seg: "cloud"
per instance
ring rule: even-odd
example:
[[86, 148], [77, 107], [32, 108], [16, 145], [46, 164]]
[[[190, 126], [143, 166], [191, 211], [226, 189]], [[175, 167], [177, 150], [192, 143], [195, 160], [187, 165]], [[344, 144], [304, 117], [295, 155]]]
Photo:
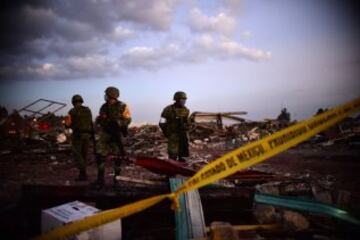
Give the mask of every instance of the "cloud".
[[217, 49], [218, 49], [220, 54], [225, 54], [226, 57], [230, 56], [231, 57], [232, 56], [249, 59], [254, 61], [267, 60], [271, 58], [271, 52], [267, 51], [265, 51], [255, 48], [247, 47], [241, 44], [234, 41], [228, 40], [230, 41], [223, 41], [218, 44]]
[[252, 33], [249, 31], [245, 31], [241, 33], [241, 37], [244, 39], [250, 39], [252, 37]]
[[[36, 79], [59, 78], [63, 75], [66, 80], [71, 76], [65, 68], [69, 59], [81, 58], [88, 59], [92, 56], [101, 56], [110, 58], [109, 49], [112, 45], [119, 46], [135, 35], [133, 30], [119, 22], [120, 17], [114, 7], [117, 1], [87, 1], [83, 0], [75, 1], [63, 0], [65, 1], [6, 1], [0, 10], [0, 80], [27, 79]], [[72, 76], [85, 75], [76, 73]], [[50, 63], [54, 65], [45, 65]]]
[[125, 21], [155, 30], [162, 31], [169, 29], [176, 7], [180, 0], [96, 0], [91, 1], [87, 0], [79, 0], [75, 1], [71, 0], [62, 0], [55, 4], [53, 8], [60, 15], [65, 17], [65, 18], [85, 23], [91, 23], [95, 28], [109, 31], [110, 24], [119, 21]]
[[140, 69], [155, 70], [164, 68], [177, 63], [182, 63], [186, 64], [194, 62], [203, 62], [212, 59], [245, 59], [253, 61], [263, 61], [271, 59], [271, 52], [245, 46], [240, 43], [234, 41], [226, 38], [215, 38], [208, 34], [204, 34], [194, 38], [193, 40], [187, 43], [178, 41], [181, 44], [175, 43], [168, 43], [160, 47], [137, 46], [129, 49], [120, 57], [120, 65], [127, 69]]
[[[123, 70], [142, 69], [153, 70], [160, 69], [171, 64], [219, 58], [243, 58], [257, 61], [271, 58], [270, 52], [247, 47], [235, 41], [230, 39], [237, 27], [236, 19], [230, 10], [239, 8], [241, 1], [233, 0], [218, 0], [222, 6], [219, 13], [213, 16], [207, 16], [199, 8], [191, 9], [187, 23], [176, 22], [176, 26], [172, 28], [175, 14], [183, 2], [176, 0], [70, 0], [53, 1], [49, 0], [39, 1], [15, 1], [5, 0], [0, 11], [0, 80], [21, 80], [99, 78], [121, 74]], [[192, 31], [189, 36], [181, 36], [182, 32], [175, 32], [178, 27], [184, 29], [182, 24], [188, 24]]]
[[238, 14], [241, 8], [241, 4], [242, 0], [221, 0], [221, 2], [224, 6], [226, 10], [230, 13], [234, 15]]
[[220, 33], [226, 35], [231, 35], [235, 31], [237, 23], [236, 22], [235, 18], [223, 12], [221, 12], [215, 16], [207, 16], [200, 11], [199, 9], [195, 8], [190, 11], [189, 18], [189, 25], [192, 30], [196, 32], [211, 32]]
[[83, 56], [96, 53], [99, 54], [101, 53], [106, 55], [107, 51], [106, 45], [109, 43], [104, 40], [96, 39], [91, 39], [87, 41], [78, 41], [70, 42], [60, 38], [51, 38], [49, 39], [36, 39], [32, 41], [25, 44], [26, 50], [27, 48], [26, 54], [39, 59], [44, 59], [50, 57], [56, 57], [60, 58], [74, 56]]
[[112, 76], [120, 73], [120, 67], [117, 58], [108, 56], [100, 55], [90, 55], [92, 56], [78, 57], [72, 57], [68, 59], [65, 64], [67, 69], [77, 74], [79, 78], [86, 76], [95, 76], [93, 77], [102, 76]]
[[6, 79], [33, 80], [33, 79], [42, 80], [65, 80], [69, 79], [94, 78], [113, 76], [121, 74], [121, 68], [118, 59], [114, 57], [110, 57], [106, 55], [95, 55], [97, 54], [80, 57], [78, 56], [72, 56], [67, 58], [63, 58], [47, 62], [31, 62], [24, 64], [13, 64], [0, 68], [0, 76]]
[[234, 59], [232, 58], [246, 59], [254, 61], [258, 61], [267, 60], [271, 59], [272, 55], [270, 51], [266, 51], [262, 50], [256, 48], [248, 47], [240, 43], [230, 39], [221, 37], [215, 38], [210, 35], [204, 35], [196, 37], [193, 41], [193, 45], [189, 51], [190, 52], [189, 57], [196, 61], [203, 59], [213, 58], [217, 58]]
[[128, 49], [125, 54], [121, 58], [121, 62], [126, 66], [131, 68], [135, 68], [155, 69], [160, 68], [166, 64], [170, 64], [178, 59], [181, 52], [180, 47], [176, 44], [168, 44], [164, 46], [159, 48], [146, 47], [144, 46], [139, 46]]
[[128, 39], [134, 35], [134, 32], [132, 30], [125, 28], [121, 26], [118, 26], [114, 28], [112, 34], [111, 32], [110, 38], [114, 41], [119, 42], [119, 41], [121, 42]]
[[171, 24], [175, 9], [179, 1], [177, 0], [134, 0], [130, 1], [126, 0], [120, 0], [114, 2], [118, 16], [120, 20], [125, 20], [133, 22], [152, 29], [157, 30], [163, 31], [169, 29]]

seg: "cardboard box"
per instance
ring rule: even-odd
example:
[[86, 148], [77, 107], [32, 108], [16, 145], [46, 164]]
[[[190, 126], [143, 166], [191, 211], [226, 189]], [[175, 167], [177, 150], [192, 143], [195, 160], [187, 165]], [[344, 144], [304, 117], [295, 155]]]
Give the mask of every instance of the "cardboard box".
[[[86, 204], [79, 201], [72, 202], [44, 210], [42, 210], [41, 223], [41, 229], [42, 233], [44, 233], [64, 225], [71, 222], [85, 218], [85, 217], [93, 215], [101, 210]], [[115, 221], [81, 233], [77, 235], [68, 239], [85, 240], [121, 240], [121, 219]]]

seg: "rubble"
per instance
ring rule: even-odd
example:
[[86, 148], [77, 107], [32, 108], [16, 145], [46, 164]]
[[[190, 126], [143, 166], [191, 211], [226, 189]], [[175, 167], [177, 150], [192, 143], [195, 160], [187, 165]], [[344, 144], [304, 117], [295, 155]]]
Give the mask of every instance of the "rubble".
[[[359, 169], [358, 161], [359, 151], [360, 122], [358, 117], [347, 119], [333, 128], [312, 138], [296, 147], [270, 160], [233, 175], [211, 187], [213, 192], [209, 195], [204, 194], [204, 201], [209, 201], [207, 206], [211, 211], [204, 208], [205, 214], [216, 211], [216, 213], [208, 216], [207, 222], [227, 220], [230, 213], [235, 215], [234, 211], [240, 211], [238, 201], [233, 203], [237, 188], [254, 189], [254, 185], [277, 181], [280, 185], [262, 185], [262, 192], [278, 196], [295, 196], [308, 197], [327, 204], [334, 204], [345, 209], [359, 209], [360, 183], [357, 176]], [[131, 127], [125, 143], [129, 161], [123, 162], [121, 176], [117, 179], [121, 186], [131, 186], [128, 188], [118, 189], [116, 194], [131, 195], [131, 187], [144, 186], [149, 193], [140, 196], [154, 196], [152, 189], [161, 188], [167, 189], [167, 176], [172, 175], [190, 176], [206, 164], [234, 149], [273, 133], [285, 127], [282, 121], [271, 119], [260, 121], [251, 121], [244, 119], [233, 124], [214, 122], [197, 122], [196, 117], [189, 133], [191, 157], [186, 158], [186, 163], [182, 164], [167, 159], [167, 142], [158, 126], [149, 124]], [[87, 186], [89, 182], [78, 184], [73, 179], [77, 172], [73, 161], [67, 132], [62, 128], [61, 117], [48, 117], [50, 125], [41, 125], [42, 118], [31, 119], [16, 115], [12, 119], [18, 118], [19, 126], [27, 126], [30, 122], [32, 131], [28, 133], [25, 127], [15, 135], [1, 135], [0, 156], [0, 175], [1, 203], [7, 206], [16, 202], [21, 192], [21, 184], [34, 184], [35, 186], [51, 184], [67, 187], [60, 192], [65, 195], [68, 188], [80, 186]], [[294, 232], [304, 232], [312, 230], [316, 217], [269, 205], [256, 204], [253, 215], [261, 223], [279, 223], [287, 229]], [[89, 179], [93, 180], [96, 176], [96, 162], [92, 153], [88, 162]], [[246, 211], [250, 216], [245, 217], [236, 215], [230, 224], [239, 224], [252, 220], [251, 205]], [[112, 159], [107, 159], [106, 164], [106, 184], [112, 183]], [[217, 202], [211, 202], [211, 197], [222, 197], [224, 209], [215, 209]], [[326, 227], [333, 227], [337, 223], [324, 221]], [[81, 196], [86, 199], [89, 195], [84, 191]], [[6, 121], [0, 120], [1, 130]], [[322, 237], [319, 232], [311, 236]], [[246, 199], [251, 199], [253, 195], [249, 194]], [[48, 198], [43, 195], [41, 199]], [[115, 193], [110, 192], [107, 196]]]
[[337, 218], [350, 223], [355, 227], [360, 224], [360, 220], [355, 218], [348, 212], [341, 209], [345, 201], [348, 204], [354, 200], [349, 193], [345, 193], [335, 189], [325, 189], [315, 180], [311, 181], [291, 180], [292, 181], [275, 182], [263, 184], [256, 187], [255, 200], [253, 213], [258, 223], [263, 224], [278, 224], [288, 231], [302, 231], [306, 230], [320, 222], [328, 224], [329, 227], [336, 225], [333, 218]]
[[[45, 99], [38, 99], [38, 100], [18, 110], [16, 110], [11, 114], [2, 113], [0, 119], [0, 139], [2, 139], [3, 143], [0, 147], [5, 148], [9, 151], [16, 152], [20, 151], [24, 152], [28, 151], [32, 152], [33, 151], [44, 152], [56, 149], [57, 143], [69, 143], [65, 133], [65, 129], [63, 126], [63, 116], [56, 116], [55, 113], [66, 106], [67, 104]], [[35, 144], [41, 146], [42, 150], [35, 150]]]
[[261, 204], [256, 206], [253, 212], [254, 215], [257, 220], [258, 223], [263, 224], [268, 224], [276, 222], [279, 217], [274, 206], [269, 205], [265, 205]]
[[301, 231], [305, 230], [309, 228], [310, 224], [306, 217], [305, 217], [301, 214], [300, 213], [288, 210], [285, 210], [283, 213], [283, 218], [284, 224], [283, 222], [284, 228], [293, 230], [294, 231]]
[[311, 187], [313, 189], [311, 189], [315, 199], [320, 202], [331, 204], [333, 203], [332, 197], [330, 191], [319, 185], [320, 184], [313, 183]]
[[225, 119], [229, 120], [229, 119], [234, 121], [243, 122], [244, 120], [245, 119], [238, 117], [244, 115], [248, 113], [243, 111], [233, 112], [221, 112], [215, 113], [203, 112], [199, 112], [195, 111], [189, 117], [191, 122], [196, 124], [196, 123], [205, 121], [209, 122], [210, 121], [215, 121], [217, 126], [219, 129], [223, 128], [223, 120]]

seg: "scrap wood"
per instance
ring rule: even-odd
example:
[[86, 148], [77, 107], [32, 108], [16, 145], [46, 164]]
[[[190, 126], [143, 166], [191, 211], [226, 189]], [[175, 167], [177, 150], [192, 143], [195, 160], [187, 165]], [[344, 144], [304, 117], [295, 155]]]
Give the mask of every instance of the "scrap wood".
[[121, 176], [116, 176], [116, 180], [118, 181], [122, 181], [136, 183], [144, 184], [149, 185], [160, 185], [164, 184], [164, 182], [158, 181], [149, 180], [145, 179], [141, 179], [132, 177], [123, 176], [119, 175]]
[[256, 203], [260, 203], [278, 206], [303, 211], [314, 213], [327, 216], [330, 216], [356, 225], [360, 225], [360, 220], [349, 212], [345, 210], [341, 209], [334, 205], [327, 204], [317, 201], [309, 199], [303, 199], [295, 197], [285, 196], [279, 196], [268, 194], [259, 193], [255, 193], [254, 199]]

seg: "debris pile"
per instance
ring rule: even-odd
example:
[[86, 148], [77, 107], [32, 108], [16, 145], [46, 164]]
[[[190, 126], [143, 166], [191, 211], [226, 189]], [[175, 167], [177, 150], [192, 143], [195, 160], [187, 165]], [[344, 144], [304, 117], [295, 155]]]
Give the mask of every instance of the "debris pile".
[[303, 145], [308, 145], [320, 147], [328, 147], [333, 145], [341, 147], [354, 148], [359, 149], [360, 143], [360, 115], [354, 118], [347, 118], [340, 123], [332, 127], [325, 131], [318, 134], [312, 138], [303, 143]]
[[[245, 121], [241, 123], [236, 123], [231, 125], [227, 125], [222, 128], [217, 127], [216, 123], [195, 123], [190, 132], [190, 138], [193, 142], [198, 144], [202, 142], [221, 142], [230, 147], [237, 147], [252, 141], [258, 140], [262, 138], [278, 131], [294, 123], [285, 124], [278, 120], [266, 119], [263, 121]], [[352, 147], [359, 147], [360, 143], [360, 117], [355, 118], [348, 118], [339, 124], [321, 133], [306, 141], [303, 145], [309, 144], [315, 146], [324, 147], [329, 146], [334, 144], [345, 145]]]
[[69, 140], [69, 134], [63, 126], [62, 123], [62, 117], [56, 116], [52, 114], [46, 115], [43, 117], [38, 118], [32, 117], [23, 117], [16, 112], [15, 112], [9, 116], [0, 127], [0, 138], [2, 142], [0, 146], [0, 155], [10, 153], [37, 153], [41, 152], [42, 153], [58, 151], [69, 150], [70, 145]]
[[[359, 170], [357, 150], [360, 142], [360, 117], [348, 118], [339, 124], [275, 158], [260, 164], [253, 168], [238, 172], [204, 190], [213, 192], [204, 198], [205, 212], [214, 205], [215, 197], [221, 197], [227, 212], [239, 218], [237, 224], [241, 221], [235, 210], [242, 211], [250, 214], [252, 218], [247, 218], [248, 222], [255, 219], [261, 224], [277, 224], [292, 232], [310, 232], [319, 227], [318, 222], [324, 222], [327, 228], [336, 226], [334, 219], [277, 205], [270, 201], [276, 197], [278, 202], [282, 202], [280, 197], [291, 197], [298, 201], [306, 199], [346, 209], [360, 209], [354, 193], [360, 193], [360, 183], [357, 176]], [[152, 197], [154, 188], [168, 187], [168, 176], [190, 176], [206, 164], [236, 148], [276, 132], [292, 124], [285, 110], [282, 119], [266, 119], [262, 121], [250, 121], [240, 118], [233, 124], [224, 124], [222, 117], [232, 119], [231, 114], [216, 114], [214, 122], [197, 121], [200, 119], [211, 118], [215, 116], [203, 113], [193, 118], [189, 136], [190, 157], [186, 158], [186, 163], [175, 162], [167, 159], [167, 142], [158, 125], [144, 125], [129, 128], [128, 135], [125, 141], [126, 148], [130, 161], [123, 161], [121, 176], [117, 179], [122, 187], [126, 186], [133, 190], [137, 186], [145, 186]], [[14, 202], [14, 196], [7, 196], [14, 188], [19, 195], [21, 184], [34, 184], [36, 187], [50, 183], [62, 187], [83, 187], [89, 183], [78, 184], [72, 180], [77, 171], [76, 166], [70, 153], [69, 136], [62, 124], [62, 117], [58, 117], [51, 113], [37, 117], [21, 116], [18, 112], [8, 115], [0, 110], [1, 143], [0, 147], [1, 165], [1, 181], [0, 188], [3, 193], [1, 197], [5, 203]], [[253, 193], [241, 198], [251, 202], [249, 208], [240, 209], [238, 199], [234, 199], [234, 193], [240, 194], [246, 189], [255, 192], [253, 210]], [[96, 161], [93, 155], [89, 154], [88, 168], [90, 180], [96, 178]], [[106, 182], [112, 181], [113, 173], [111, 168], [113, 164], [111, 156], [106, 162]], [[333, 184], [341, 180], [348, 183], [340, 186], [355, 191], [332, 191]], [[116, 194], [139, 197], [142, 193], [120, 189]], [[211, 215], [211, 220], [222, 220], [223, 215], [217, 212]], [[347, 147], [349, 151], [338, 151], [342, 146]], [[88, 196], [87, 189], [83, 188], [84, 196]], [[255, 184], [263, 184], [256, 189]], [[218, 229], [215, 223], [212, 228]]]
[[66, 106], [66, 104], [45, 99], [39, 99], [18, 110], [14, 110], [13, 114], [8, 114], [5, 108], [0, 108], [0, 139], [13, 139], [20, 140], [24, 139], [37, 140], [43, 139], [49, 141], [56, 141], [57, 135], [64, 131], [63, 124], [64, 117], [55, 115], [55, 113]]
[[160, 128], [156, 125], [144, 125], [139, 127], [133, 127], [129, 129], [129, 135], [127, 141], [126, 139], [127, 150], [131, 155], [138, 156], [147, 156], [152, 157], [167, 158], [166, 141], [161, 132]]
[[298, 180], [292, 180], [277, 182], [271, 182], [257, 186], [254, 199], [255, 203], [253, 213], [258, 223], [263, 224], [277, 224], [287, 231], [297, 232], [306, 231], [312, 229], [328, 229], [337, 228], [339, 221], [346, 222], [355, 229], [360, 222], [354, 214], [344, 209], [358, 209], [357, 203], [358, 199], [349, 192], [336, 189], [321, 185], [321, 183], [315, 180], [310, 181]]

